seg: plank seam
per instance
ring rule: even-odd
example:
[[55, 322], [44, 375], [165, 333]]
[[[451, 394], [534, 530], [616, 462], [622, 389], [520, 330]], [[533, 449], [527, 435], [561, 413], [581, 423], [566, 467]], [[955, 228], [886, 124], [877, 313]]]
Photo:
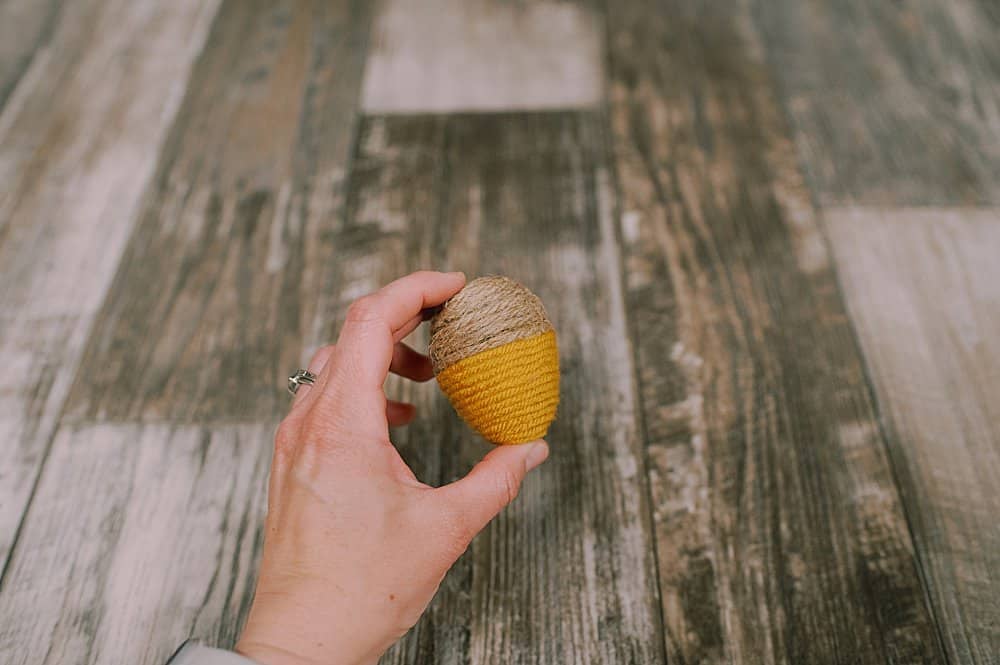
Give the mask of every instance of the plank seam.
[[16, 554], [22, 531], [25, 524], [46, 466], [56, 435], [61, 428], [57, 423], [49, 433], [29, 494], [23, 508], [9, 549], [0, 572], [0, 594], [3, 590], [6, 578]]

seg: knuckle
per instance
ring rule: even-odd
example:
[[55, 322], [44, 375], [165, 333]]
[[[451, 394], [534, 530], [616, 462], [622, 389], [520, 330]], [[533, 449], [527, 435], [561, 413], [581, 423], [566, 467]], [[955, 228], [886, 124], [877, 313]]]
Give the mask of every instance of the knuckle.
[[508, 505], [514, 501], [519, 494], [520, 486], [520, 478], [514, 473], [508, 470], [498, 471], [496, 478], [497, 490], [501, 503], [501, 507]]
[[335, 345], [328, 345], [319, 348], [313, 355], [308, 366], [311, 368], [316, 368], [326, 359], [330, 358], [335, 350]]
[[371, 296], [365, 296], [355, 301], [349, 306], [346, 317], [346, 321], [352, 323], [368, 323], [380, 321], [381, 317], [373, 297]]
[[288, 441], [292, 435], [293, 426], [291, 420], [286, 418], [280, 422], [277, 428], [275, 437], [278, 442], [284, 443]]

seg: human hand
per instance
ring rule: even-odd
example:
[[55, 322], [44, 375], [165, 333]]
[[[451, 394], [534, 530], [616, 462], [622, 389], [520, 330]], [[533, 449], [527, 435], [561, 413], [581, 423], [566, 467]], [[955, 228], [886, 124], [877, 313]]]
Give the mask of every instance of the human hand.
[[387, 401], [382, 387], [389, 371], [420, 382], [433, 377], [429, 359], [399, 342], [421, 323], [423, 310], [440, 304], [459, 291], [466, 281], [461, 273], [420, 272], [408, 275], [351, 305], [337, 344], [319, 350], [308, 368], [318, 376], [315, 386], [301, 386], [290, 412], [278, 428], [270, 479], [264, 548], [255, 598], [236, 651], [266, 665], [356, 665], [372, 663], [417, 622], [448, 570], [478, 532], [515, 497], [525, 474], [545, 460], [549, 451], [544, 441], [494, 448], [465, 478], [437, 489], [419, 482], [390, 442], [388, 427], [408, 423], [414, 415], [413, 406]]

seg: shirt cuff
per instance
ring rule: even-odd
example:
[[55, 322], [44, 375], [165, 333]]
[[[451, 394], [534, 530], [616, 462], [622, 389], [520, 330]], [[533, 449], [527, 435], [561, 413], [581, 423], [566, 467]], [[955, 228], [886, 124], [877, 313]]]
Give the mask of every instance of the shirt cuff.
[[200, 644], [193, 640], [189, 640], [184, 643], [167, 662], [167, 665], [256, 665], [255, 661], [249, 659], [234, 652], [205, 646]]

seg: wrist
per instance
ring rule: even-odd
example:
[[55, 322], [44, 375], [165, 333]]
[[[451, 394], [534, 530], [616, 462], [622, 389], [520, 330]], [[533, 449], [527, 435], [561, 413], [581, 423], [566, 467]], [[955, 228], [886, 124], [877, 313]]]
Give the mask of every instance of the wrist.
[[380, 655], [368, 656], [365, 652], [371, 653], [366, 647], [367, 642], [356, 634], [344, 633], [348, 622], [326, 615], [325, 620], [317, 621], [317, 617], [299, 611], [299, 607], [275, 607], [269, 604], [265, 607], [254, 606], [247, 623], [233, 650], [261, 665], [376, 665]]
[[294, 652], [284, 648], [241, 638], [233, 650], [237, 653], [261, 665], [376, 665], [379, 659], [377, 658], [349, 662], [338, 659], [334, 660], [320, 660]]
[[313, 660], [279, 647], [241, 638], [234, 648], [235, 652], [261, 665], [320, 665], [319, 661]]

